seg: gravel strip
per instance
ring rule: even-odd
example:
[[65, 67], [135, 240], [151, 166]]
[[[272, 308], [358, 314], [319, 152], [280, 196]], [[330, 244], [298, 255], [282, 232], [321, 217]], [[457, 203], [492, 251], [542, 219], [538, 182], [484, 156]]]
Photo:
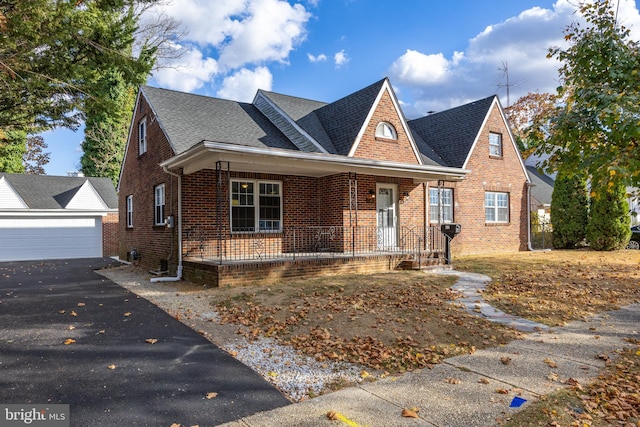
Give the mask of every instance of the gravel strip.
[[211, 305], [207, 296], [216, 288], [195, 290], [196, 286], [190, 286], [188, 290], [182, 292], [180, 282], [150, 282], [150, 275], [130, 265], [123, 266], [97, 271], [102, 275], [139, 296], [145, 298], [188, 326], [192, 328], [254, 370], [281, 391], [291, 400], [295, 402], [307, 399], [328, 391], [336, 384], [354, 384], [362, 381], [362, 367], [348, 363], [318, 362], [314, 359], [298, 353], [292, 347], [279, 345], [273, 338], [260, 338], [250, 342], [237, 333], [239, 325], [219, 324], [219, 315]]

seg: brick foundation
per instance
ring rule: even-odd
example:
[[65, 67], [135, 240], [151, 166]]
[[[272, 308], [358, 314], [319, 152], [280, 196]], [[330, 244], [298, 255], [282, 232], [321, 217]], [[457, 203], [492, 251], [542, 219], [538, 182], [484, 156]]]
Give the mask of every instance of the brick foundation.
[[404, 258], [400, 255], [380, 255], [378, 256], [364, 256], [333, 258], [321, 258], [290, 260], [280, 260], [231, 264], [217, 264], [210, 262], [187, 260], [183, 261], [183, 279], [213, 287], [219, 287], [264, 284], [272, 284], [286, 278], [299, 278], [385, 272], [395, 269]]

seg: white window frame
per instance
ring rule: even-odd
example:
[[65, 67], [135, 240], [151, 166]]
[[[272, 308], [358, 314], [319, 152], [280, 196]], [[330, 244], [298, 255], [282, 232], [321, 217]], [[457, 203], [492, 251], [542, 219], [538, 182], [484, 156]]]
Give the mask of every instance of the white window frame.
[[138, 126], [138, 135], [139, 151], [139, 155], [146, 153], [147, 149], [147, 120], [145, 116], [144, 118], [139, 121]]
[[395, 128], [391, 123], [385, 122], [379, 122], [376, 128], [375, 136], [381, 138], [393, 140], [397, 140], [397, 132]]
[[[429, 205], [430, 223], [438, 223], [440, 218], [442, 219], [442, 223], [452, 223], [454, 218], [454, 211], [453, 188], [441, 188], [435, 187], [429, 189]], [[440, 194], [440, 190], [442, 190], [442, 204], [440, 205]]]
[[494, 223], [505, 224], [510, 222], [510, 213], [509, 204], [510, 194], [507, 192], [497, 192], [485, 191], [485, 219], [486, 223]]
[[489, 152], [490, 156], [498, 157], [502, 157], [503, 151], [502, 134], [495, 132], [489, 132]]
[[[283, 232], [283, 188], [282, 181], [241, 179], [232, 179], [229, 191], [229, 201], [230, 205], [229, 214], [230, 226], [232, 233], [252, 233], [256, 232], [273, 233]], [[279, 218], [276, 220], [271, 220], [261, 219], [260, 214], [260, 197], [276, 197], [260, 193], [260, 188], [261, 184], [278, 186], [278, 192], [277, 196], [279, 199], [278, 210], [279, 208]], [[234, 207], [254, 208], [254, 222], [253, 227], [247, 227], [240, 230], [234, 228], [233, 216]], [[234, 205], [234, 193], [233, 191], [234, 183], [241, 185], [244, 183], [253, 184], [253, 192], [247, 195], [252, 197], [253, 204], [238, 205], [241, 200], [237, 199]], [[272, 221], [277, 222], [276, 226], [266, 226], [266, 221]]]
[[133, 228], [133, 195], [128, 195], [126, 198], [126, 227], [129, 228]]
[[165, 208], [166, 204], [165, 191], [165, 183], [158, 185], [154, 187], [154, 225], [159, 226], [165, 225]]

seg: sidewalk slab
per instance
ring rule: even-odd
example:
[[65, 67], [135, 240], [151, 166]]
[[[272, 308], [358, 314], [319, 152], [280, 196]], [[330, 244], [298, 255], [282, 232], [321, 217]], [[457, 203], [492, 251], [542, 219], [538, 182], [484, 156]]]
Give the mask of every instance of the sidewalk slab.
[[[554, 391], [564, 386], [570, 378], [584, 384], [597, 375], [598, 368], [592, 365], [588, 365], [564, 358], [556, 353], [548, 353], [540, 351], [535, 345], [527, 347], [522, 342], [517, 345], [511, 344], [502, 347], [480, 350], [473, 354], [454, 357], [446, 360], [446, 363], [484, 375], [489, 378], [495, 379], [538, 395], [543, 395]], [[554, 363], [558, 367], [553, 367]]]
[[[310, 427], [333, 427], [347, 425], [357, 426], [422, 427], [434, 427], [434, 425], [422, 419], [402, 417], [402, 408], [365, 390], [358, 387], [351, 387], [312, 399], [266, 412], [261, 412], [232, 423], [223, 424], [224, 427], [297, 427], [301, 426]], [[332, 421], [326, 415], [331, 411], [336, 411], [349, 422]]]
[[[397, 378], [390, 377], [373, 383], [362, 384], [360, 387], [379, 397], [405, 408], [419, 408], [420, 417], [438, 426], [457, 427], [482, 426], [496, 425], [499, 418], [503, 419], [515, 410], [509, 406], [514, 396], [518, 396], [530, 402], [537, 398], [526, 391], [515, 389], [508, 384], [443, 363], [432, 368], [406, 374]], [[384, 421], [376, 425], [387, 425]]]

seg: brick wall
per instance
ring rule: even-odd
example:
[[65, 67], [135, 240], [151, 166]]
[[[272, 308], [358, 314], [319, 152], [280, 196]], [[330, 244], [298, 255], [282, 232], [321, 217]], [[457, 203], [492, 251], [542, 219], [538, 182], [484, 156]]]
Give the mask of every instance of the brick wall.
[[[526, 250], [528, 237], [527, 192], [526, 177], [519, 159], [519, 154], [511, 140], [503, 119], [497, 107], [494, 107], [490, 113], [487, 123], [480, 133], [479, 139], [465, 167], [471, 171], [464, 181], [447, 186], [454, 190], [454, 222], [462, 224], [462, 232], [452, 242], [452, 255], [509, 252]], [[509, 222], [505, 224], [494, 224], [485, 222], [485, 191], [507, 192], [509, 196]], [[498, 158], [489, 156], [489, 132], [501, 133], [503, 144], [503, 156]], [[438, 183], [430, 183], [432, 187]]]
[[371, 257], [354, 257], [292, 260], [219, 265], [211, 263], [207, 264], [185, 261], [183, 273], [186, 280], [213, 287], [238, 286], [256, 284], [273, 284], [285, 278], [297, 278], [340, 275], [345, 274], [368, 274], [387, 271], [395, 269], [402, 259], [397, 256], [375, 256]]
[[[127, 146], [126, 156], [119, 189], [119, 231], [120, 239], [118, 252], [120, 259], [127, 259], [127, 255], [132, 249], [136, 249], [142, 258], [137, 262], [151, 269], [160, 269], [163, 261], [168, 263], [173, 273], [177, 265], [177, 227], [172, 229], [154, 225], [154, 186], [165, 183], [165, 217], [172, 215], [177, 216], [177, 178], [165, 173], [158, 164], [174, 155], [159, 125], [144, 98], [140, 96], [140, 101], [134, 113], [131, 138]], [[147, 117], [147, 151], [140, 156], [138, 150], [138, 123], [143, 117]], [[126, 228], [126, 198], [133, 194], [133, 228]]]
[[[399, 116], [389, 92], [385, 91], [376, 107], [363, 135], [354, 154], [355, 157], [377, 160], [395, 161], [410, 164], [418, 164], [419, 162], [413, 149], [410, 140], [405, 131], [403, 125], [403, 121]], [[387, 122], [393, 125], [397, 133], [397, 140], [376, 137], [375, 132], [377, 125], [381, 122]]]
[[110, 213], [103, 217], [102, 218], [103, 248], [103, 256], [108, 257], [118, 255], [119, 241], [118, 237], [119, 221], [119, 213]]

